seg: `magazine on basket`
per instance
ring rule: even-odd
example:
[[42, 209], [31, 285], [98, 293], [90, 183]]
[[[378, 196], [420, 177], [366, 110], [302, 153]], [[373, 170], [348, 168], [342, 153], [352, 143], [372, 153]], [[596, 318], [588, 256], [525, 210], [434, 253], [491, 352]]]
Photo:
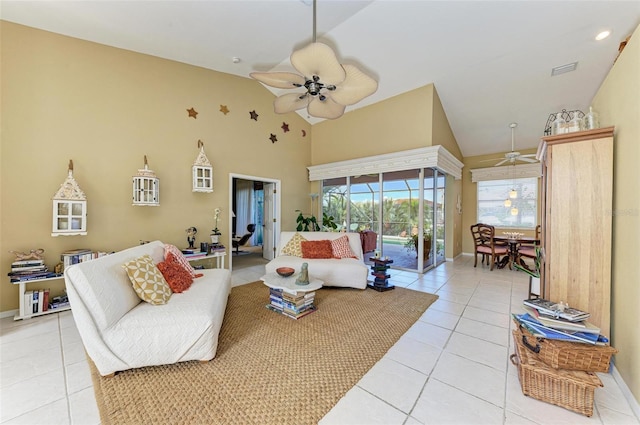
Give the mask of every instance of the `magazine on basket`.
[[567, 304], [559, 303], [554, 303], [550, 301], [538, 298], [528, 299], [523, 301], [524, 305], [534, 308], [541, 314], [557, 318], [561, 318], [572, 322], [583, 321], [590, 317], [590, 313], [582, 311], [578, 309], [569, 307]]

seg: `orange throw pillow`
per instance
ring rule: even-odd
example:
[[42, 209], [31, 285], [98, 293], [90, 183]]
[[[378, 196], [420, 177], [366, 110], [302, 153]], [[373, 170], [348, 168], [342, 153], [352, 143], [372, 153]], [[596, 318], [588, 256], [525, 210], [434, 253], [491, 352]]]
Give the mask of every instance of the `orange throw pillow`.
[[327, 240], [319, 240], [317, 241], [302, 241], [301, 243], [302, 257], [312, 259], [326, 259], [333, 258], [333, 252], [332, 248], [331, 241]]
[[173, 293], [179, 293], [183, 292], [189, 288], [193, 282], [193, 278], [189, 272], [185, 269], [171, 252], [169, 252], [166, 260], [157, 264], [158, 269], [159, 269], [167, 282]]

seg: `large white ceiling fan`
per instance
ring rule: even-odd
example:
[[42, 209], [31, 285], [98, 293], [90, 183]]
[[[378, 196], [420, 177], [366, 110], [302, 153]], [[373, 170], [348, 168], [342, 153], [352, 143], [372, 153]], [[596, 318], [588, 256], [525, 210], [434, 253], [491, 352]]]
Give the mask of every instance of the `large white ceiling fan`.
[[511, 151], [504, 154], [505, 158], [498, 162], [493, 166], [498, 166], [502, 165], [506, 163], [515, 164], [516, 161], [520, 161], [524, 162], [533, 163], [538, 162], [535, 158], [536, 154], [524, 154], [524, 155], [517, 151], [515, 151], [515, 137], [514, 133], [517, 126], [516, 122], [510, 124], [511, 132]]
[[346, 106], [356, 103], [375, 92], [378, 86], [377, 82], [354, 66], [340, 64], [333, 50], [325, 44], [316, 42], [316, 0], [313, 0], [313, 42], [307, 46], [292, 53], [290, 59], [293, 66], [300, 74], [285, 72], [256, 72], [250, 73], [251, 77], [271, 87], [287, 89], [305, 88], [303, 92], [284, 94], [274, 100], [274, 112], [279, 113], [289, 113], [306, 107], [309, 115], [320, 118], [333, 119], [343, 116]]

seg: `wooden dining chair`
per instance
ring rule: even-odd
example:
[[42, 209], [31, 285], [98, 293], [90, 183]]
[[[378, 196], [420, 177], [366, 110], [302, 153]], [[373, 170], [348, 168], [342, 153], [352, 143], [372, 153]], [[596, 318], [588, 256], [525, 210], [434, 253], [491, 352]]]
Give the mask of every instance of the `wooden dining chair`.
[[523, 257], [536, 260], [537, 255], [536, 248], [540, 246], [541, 225], [536, 225], [535, 236], [536, 241], [532, 243], [523, 243], [519, 245], [518, 250], [518, 255], [521, 265], [531, 269], [524, 261]]
[[474, 241], [474, 267], [478, 266], [477, 265], [478, 254], [482, 255], [481, 263], [484, 264], [486, 259], [488, 266], [489, 264], [492, 271], [496, 263], [500, 261], [500, 257], [508, 254], [508, 247], [496, 244], [494, 240], [495, 232], [495, 227], [493, 226], [481, 223], [478, 223], [471, 226], [471, 231]]

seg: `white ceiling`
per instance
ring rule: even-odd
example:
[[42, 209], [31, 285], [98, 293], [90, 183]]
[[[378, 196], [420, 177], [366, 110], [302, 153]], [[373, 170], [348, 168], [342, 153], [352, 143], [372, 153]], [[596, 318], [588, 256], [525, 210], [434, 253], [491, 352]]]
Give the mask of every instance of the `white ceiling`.
[[[317, 6], [317, 39], [333, 47], [342, 63], [353, 63], [379, 81], [379, 91], [358, 104], [347, 108], [347, 112], [431, 83], [436, 87], [463, 155], [470, 156], [509, 151], [511, 146], [510, 122], [518, 122], [515, 134], [516, 150], [536, 147], [550, 114], [564, 109], [587, 111], [591, 100], [613, 64], [619, 45], [640, 23], [640, 1], [402, 1], [398, 0], [352, 1], [319, 0]], [[2, 1], [0, 5], [0, 18], [36, 28], [246, 77], [253, 71], [294, 70], [289, 63], [290, 53], [310, 42], [312, 35], [312, 0], [158, 1]], [[551, 68], [578, 61], [577, 71], [551, 77]], [[594, 41], [595, 35], [606, 28], [613, 34], [603, 41]], [[239, 57], [241, 62], [233, 63], [232, 57]]]

